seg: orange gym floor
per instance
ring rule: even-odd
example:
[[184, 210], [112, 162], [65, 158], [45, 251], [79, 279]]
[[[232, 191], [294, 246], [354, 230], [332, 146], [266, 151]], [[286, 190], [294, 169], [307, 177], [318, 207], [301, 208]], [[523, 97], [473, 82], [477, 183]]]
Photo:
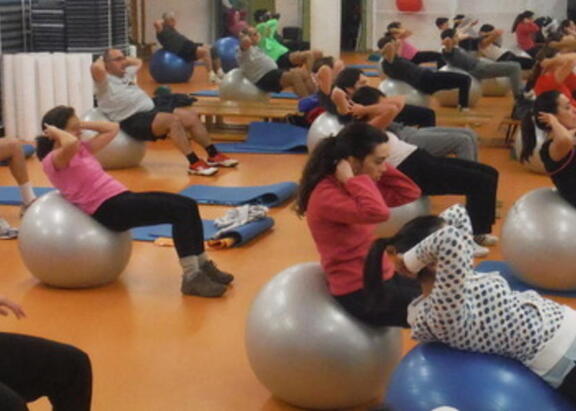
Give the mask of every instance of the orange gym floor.
[[[90, 354], [94, 375], [93, 410], [98, 411], [156, 411], [205, 410], [272, 411], [297, 409], [276, 399], [259, 383], [249, 367], [244, 346], [244, 327], [250, 304], [260, 289], [273, 275], [294, 264], [319, 259], [304, 220], [299, 219], [287, 205], [269, 210], [276, 223], [273, 230], [244, 247], [210, 252], [217, 265], [237, 276], [233, 287], [221, 300], [182, 296], [179, 290], [181, 273], [174, 249], [158, 247], [148, 243], [135, 242], [130, 263], [118, 282], [101, 288], [82, 290], [61, 290], [42, 286], [29, 274], [20, 258], [17, 240], [0, 241], [0, 293], [22, 304], [28, 315], [27, 319], [1, 318], [0, 330], [35, 335], [76, 345]], [[206, 184], [246, 186], [298, 180], [307, 155], [269, 155], [237, 154], [240, 164], [237, 169], [222, 169], [216, 177], [189, 177], [186, 173], [186, 160], [168, 142], [149, 144], [145, 159], [139, 168], [111, 172], [132, 190], [161, 190], [176, 192], [191, 184]], [[510, 158], [509, 148], [483, 146], [480, 151], [481, 161], [496, 167], [500, 172], [499, 200], [504, 203], [500, 211], [502, 218], [521, 195], [534, 188], [551, 185], [546, 177], [530, 173]], [[501, 119], [509, 113], [512, 103], [510, 97], [484, 98], [468, 115], [481, 114], [479, 122], [470, 121], [485, 143], [503, 139], [504, 129], [497, 129]], [[174, 91], [187, 92], [210, 87], [204, 67], [197, 67], [193, 78], [188, 84], [172, 86]], [[37, 160], [28, 160], [33, 185], [48, 186]], [[455, 109], [440, 109], [439, 125], [457, 123], [463, 118]], [[0, 206], [0, 214], [14, 225], [18, 225], [19, 207]], [[227, 208], [216, 206], [201, 206], [202, 218], [214, 218], [223, 214]], [[432, 210], [436, 212], [460, 199], [455, 197], [435, 197]], [[151, 93], [156, 86], [144, 68], [140, 78], [141, 86]], [[0, 185], [14, 185], [8, 169], [0, 167]], [[345, 55], [348, 63], [366, 63], [365, 55]], [[32, 410], [50, 410], [47, 400], [40, 400], [30, 406]], [[404, 350], [408, 351], [414, 344], [404, 330]], [[501, 259], [500, 250], [497, 246], [490, 251], [489, 259]], [[499, 235], [503, 219], [499, 219], [494, 232]], [[574, 301], [554, 297], [576, 308]]]

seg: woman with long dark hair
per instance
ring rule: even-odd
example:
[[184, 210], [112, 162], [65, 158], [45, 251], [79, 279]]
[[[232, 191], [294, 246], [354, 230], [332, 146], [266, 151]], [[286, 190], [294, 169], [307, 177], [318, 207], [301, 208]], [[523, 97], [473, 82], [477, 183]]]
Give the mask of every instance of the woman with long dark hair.
[[527, 10], [517, 15], [512, 26], [511, 32], [516, 34], [517, 43], [520, 48], [525, 51], [533, 57], [535, 57], [541, 47], [536, 45], [535, 40], [536, 33], [540, 32], [540, 28], [534, 21], [534, 13]]

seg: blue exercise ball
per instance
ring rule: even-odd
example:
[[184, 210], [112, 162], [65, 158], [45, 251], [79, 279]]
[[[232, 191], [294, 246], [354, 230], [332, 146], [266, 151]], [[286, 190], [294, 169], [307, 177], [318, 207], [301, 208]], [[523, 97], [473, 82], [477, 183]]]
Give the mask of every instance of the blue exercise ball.
[[217, 54], [221, 61], [222, 68], [225, 73], [233, 69], [239, 67], [236, 58], [236, 53], [239, 46], [239, 40], [235, 37], [225, 37], [220, 39], [219, 39], [214, 43], [213, 48], [215, 48]]
[[461, 411], [522, 411], [531, 410], [568, 411], [574, 409], [566, 399], [538, 376], [518, 361], [502, 356], [476, 353], [454, 349], [439, 343], [425, 343], [417, 346], [404, 357], [394, 372], [388, 390], [385, 403], [395, 411], [428, 411], [442, 406], [453, 407]]
[[177, 55], [164, 49], [159, 49], [152, 56], [149, 65], [150, 72], [155, 81], [159, 83], [181, 83], [188, 82], [193, 73], [194, 67], [194, 62], [187, 62]]

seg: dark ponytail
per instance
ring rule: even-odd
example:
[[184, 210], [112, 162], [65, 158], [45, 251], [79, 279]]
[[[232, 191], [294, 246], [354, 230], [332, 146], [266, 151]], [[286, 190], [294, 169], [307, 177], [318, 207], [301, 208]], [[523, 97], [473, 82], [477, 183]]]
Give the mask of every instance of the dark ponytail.
[[556, 114], [557, 113], [558, 99], [560, 92], [553, 90], [541, 94], [535, 101], [533, 109], [522, 119], [521, 127], [522, 149], [520, 156], [520, 161], [523, 162], [528, 161], [531, 156], [532, 156], [537, 143], [536, 132], [535, 126], [543, 130], [549, 131], [549, 127], [538, 120], [538, 114], [541, 112]]
[[511, 31], [513, 33], [515, 32], [518, 25], [519, 24], [526, 18], [530, 18], [534, 16], [534, 13], [531, 11], [525, 11], [519, 14], [518, 14], [513, 23]]
[[[74, 108], [61, 105], [49, 110], [43, 117], [41, 121], [41, 127], [43, 131], [46, 127], [47, 124], [61, 129], [65, 129], [69, 121], [75, 114]], [[41, 160], [53, 150], [54, 146], [54, 141], [45, 136], [38, 136], [36, 139], [36, 151], [37, 157]]]

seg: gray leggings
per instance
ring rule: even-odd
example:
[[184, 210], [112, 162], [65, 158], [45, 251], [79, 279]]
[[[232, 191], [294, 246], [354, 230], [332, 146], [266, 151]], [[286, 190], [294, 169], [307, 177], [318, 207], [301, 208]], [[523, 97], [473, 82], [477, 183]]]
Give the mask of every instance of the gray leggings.
[[400, 139], [416, 146], [435, 156], [444, 156], [452, 154], [457, 158], [472, 161], [477, 161], [478, 157], [477, 146], [477, 134], [472, 130], [465, 128], [433, 127], [426, 127], [418, 129], [411, 127], [406, 127], [400, 131], [396, 133]]
[[521, 71], [521, 67], [519, 63], [513, 61], [507, 62], [490, 62], [484, 59], [482, 59], [474, 69], [469, 71], [473, 76], [481, 80], [485, 79], [501, 77], [508, 77], [510, 80], [513, 93], [515, 98], [522, 96]]

